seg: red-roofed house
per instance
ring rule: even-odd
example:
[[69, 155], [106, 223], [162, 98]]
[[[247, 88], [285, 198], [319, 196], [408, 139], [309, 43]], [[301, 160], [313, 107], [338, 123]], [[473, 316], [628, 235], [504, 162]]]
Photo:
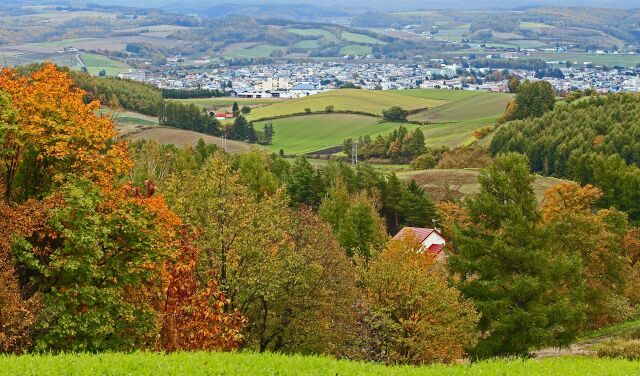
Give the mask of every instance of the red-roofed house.
[[437, 260], [446, 256], [442, 251], [446, 243], [446, 239], [442, 235], [437, 229], [410, 227], [403, 227], [392, 239], [401, 239], [408, 235], [413, 234], [422, 245], [418, 252], [428, 252], [435, 255]]
[[215, 116], [216, 119], [221, 120], [232, 118], [234, 117], [234, 114], [232, 113], [228, 113], [229, 112], [225, 113], [216, 113]]

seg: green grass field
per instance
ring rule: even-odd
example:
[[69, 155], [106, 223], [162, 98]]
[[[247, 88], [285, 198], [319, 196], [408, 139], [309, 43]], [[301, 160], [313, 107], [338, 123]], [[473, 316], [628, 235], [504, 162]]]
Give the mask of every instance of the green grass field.
[[407, 96], [399, 94], [399, 91], [377, 91], [353, 89], [340, 89], [289, 101], [279, 102], [273, 104], [269, 106], [258, 108], [252, 111], [248, 118], [251, 120], [267, 118], [305, 112], [305, 108], [309, 108], [313, 111], [324, 111], [328, 105], [333, 105], [337, 111], [344, 110], [360, 111], [380, 115], [384, 109], [387, 109], [393, 106], [398, 106], [408, 109], [431, 108], [447, 103], [447, 101], [442, 100]]
[[297, 44], [292, 45], [297, 48], [313, 49], [318, 48], [322, 45], [321, 44], [319, 40], [303, 40], [299, 42], [295, 43]]
[[[341, 145], [346, 138], [356, 138], [363, 135], [375, 136], [379, 134], [387, 134], [402, 124], [398, 123], [379, 122], [380, 119], [375, 117], [351, 114], [321, 114], [317, 115], [307, 115], [271, 120], [275, 132], [273, 144], [268, 147], [275, 152], [282, 149], [288, 154], [303, 154]], [[255, 123], [256, 130], [261, 130], [266, 122]], [[403, 124], [407, 128], [412, 129], [418, 126], [411, 124]]]
[[215, 353], [196, 352], [167, 354], [147, 353], [120, 354], [116, 353], [6, 356], [0, 357], [0, 374], [5, 375], [252, 375], [387, 375], [422, 376], [445, 375], [457, 376], [478, 375], [508, 375], [521, 376], [538, 375], [553, 376], [596, 375], [633, 375], [639, 372], [640, 364], [633, 361], [579, 357], [568, 357], [522, 360], [518, 359], [504, 360], [492, 360], [474, 363], [470, 365], [439, 365], [418, 367], [408, 366], [386, 366], [380, 364], [331, 359], [327, 357], [246, 353]]
[[293, 28], [289, 28], [285, 31], [306, 37], [312, 36], [315, 37], [321, 37], [325, 39], [330, 42], [338, 42], [336, 35], [327, 30], [318, 28], [307, 29]]
[[428, 124], [421, 127], [425, 137], [425, 144], [429, 147], [435, 147], [446, 146], [450, 148], [454, 148], [463, 145], [468, 145], [477, 140], [473, 135], [474, 131], [480, 128], [494, 124], [498, 117], [487, 117], [464, 121], [441, 123]]
[[596, 65], [606, 65], [611, 67], [618, 65], [628, 67], [634, 67], [638, 64], [640, 64], [640, 55], [618, 54], [600, 54], [572, 52], [567, 53], [545, 52], [538, 52], [531, 55], [532, 58], [539, 58], [545, 61], [565, 61], [576, 62], [579, 64], [590, 62]]
[[386, 44], [386, 42], [374, 38], [367, 35], [359, 34], [348, 32], [341, 32], [341, 38], [348, 42], [358, 43], [371, 44]]
[[370, 46], [354, 45], [349, 45], [342, 47], [340, 50], [340, 55], [354, 55], [363, 56], [368, 55], [372, 53], [372, 47]]
[[507, 104], [512, 95], [501, 93], [488, 93], [484, 92], [463, 99], [454, 101], [432, 109], [410, 116], [409, 120], [425, 121], [436, 123], [468, 121], [476, 119], [491, 117], [496, 117], [504, 113]]
[[102, 55], [94, 54], [81, 54], [80, 58], [86, 67], [89, 72], [94, 75], [98, 75], [100, 71], [104, 69], [109, 76], [114, 76], [119, 73], [128, 71], [131, 67], [124, 63], [114, 60]]
[[271, 45], [267, 44], [262, 44], [247, 48], [241, 48], [231, 51], [224, 53], [224, 58], [228, 59], [239, 58], [254, 58], [269, 57], [272, 52], [282, 49], [281, 47]]

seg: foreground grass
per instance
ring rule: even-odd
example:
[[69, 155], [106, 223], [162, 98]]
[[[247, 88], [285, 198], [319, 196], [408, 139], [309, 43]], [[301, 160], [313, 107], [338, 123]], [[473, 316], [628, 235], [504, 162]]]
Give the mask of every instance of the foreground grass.
[[378, 364], [338, 360], [322, 357], [288, 356], [272, 354], [238, 353], [201, 353], [176, 353], [167, 355], [154, 353], [116, 354], [90, 354], [46, 356], [28, 355], [17, 357], [0, 357], [0, 374], [7, 375], [148, 375], [408, 375], [560, 375], [564, 376], [581, 375], [631, 375], [640, 373], [640, 363], [631, 361], [574, 357], [522, 360], [495, 360], [475, 363], [470, 365], [440, 365], [420, 367], [402, 366], [389, 367]]

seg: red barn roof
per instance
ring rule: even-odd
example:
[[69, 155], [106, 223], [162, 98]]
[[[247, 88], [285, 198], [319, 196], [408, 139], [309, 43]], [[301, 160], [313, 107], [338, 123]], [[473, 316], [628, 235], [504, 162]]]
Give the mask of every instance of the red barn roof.
[[443, 244], [433, 244], [426, 250], [429, 252], [437, 255], [438, 254], [441, 252], [445, 245]]
[[412, 231], [414, 235], [421, 244], [426, 238], [434, 232], [444, 238], [437, 229], [432, 229], [426, 228], [408, 227], [404, 227], [392, 238], [396, 240], [401, 239], [408, 235]]

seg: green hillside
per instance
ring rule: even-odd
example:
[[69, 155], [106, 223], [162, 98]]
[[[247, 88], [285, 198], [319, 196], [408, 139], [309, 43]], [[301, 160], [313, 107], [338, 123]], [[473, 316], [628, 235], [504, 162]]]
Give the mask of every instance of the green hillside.
[[[307, 115], [271, 120], [275, 132], [273, 144], [268, 147], [275, 152], [282, 149], [288, 154], [296, 154], [307, 153], [341, 145], [346, 138], [356, 138], [363, 135], [372, 135], [385, 134], [400, 126], [399, 123], [382, 122], [376, 117], [351, 114], [322, 114], [320, 115]], [[259, 122], [255, 124], [256, 130], [261, 130], [266, 122]], [[405, 127], [412, 129], [418, 126], [411, 124], [404, 124]]]
[[482, 93], [475, 95], [471, 95], [465, 98], [410, 116], [410, 120], [426, 121], [434, 123], [454, 122], [467, 121], [475, 119], [484, 118], [501, 115], [505, 110], [507, 104], [511, 97], [509, 94], [497, 93]]
[[148, 375], [153, 374], [176, 375], [383, 375], [425, 376], [444, 375], [505, 375], [524, 376], [534, 375], [557, 376], [592, 375], [637, 375], [638, 363], [634, 361], [577, 357], [566, 357], [539, 359], [488, 360], [467, 365], [439, 365], [418, 367], [410, 366], [387, 366], [380, 364], [337, 360], [326, 357], [311, 356], [245, 353], [198, 352], [165, 354], [145, 352], [145, 353], [122, 354], [116, 353], [8, 356], [0, 357], [1, 374], [12, 375], [53, 375], [57, 374], [80, 375], [106, 374], [111, 375]]
[[404, 96], [394, 91], [379, 91], [352, 89], [340, 89], [306, 97], [283, 102], [279, 102], [272, 105], [254, 110], [249, 116], [250, 120], [288, 115], [298, 113], [303, 113], [307, 107], [313, 111], [324, 111], [327, 106], [333, 105], [336, 111], [358, 111], [381, 115], [382, 111], [393, 106], [399, 106], [409, 110], [411, 109], [430, 108], [438, 106], [448, 102], [443, 100]]

